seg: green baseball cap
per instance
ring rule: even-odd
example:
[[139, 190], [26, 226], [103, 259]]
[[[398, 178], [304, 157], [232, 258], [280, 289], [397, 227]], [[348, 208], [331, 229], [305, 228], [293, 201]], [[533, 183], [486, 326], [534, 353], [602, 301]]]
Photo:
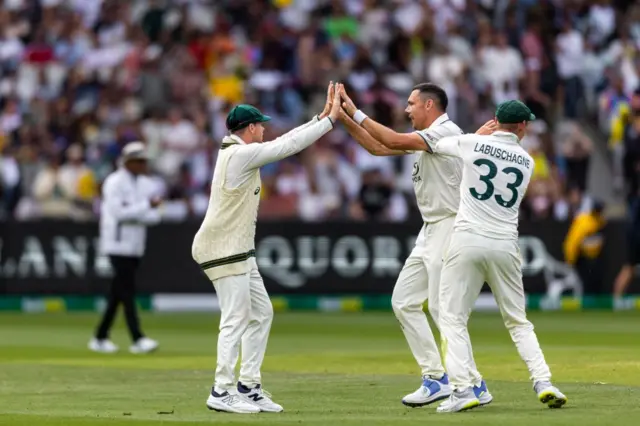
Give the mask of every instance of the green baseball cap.
[[241, 104], [234, 107], [229, 113], [226, 119], [226, 127], [231, 132], [239, 130], [253, 123], [266, 122], [272, 119], [266, 115], [265, 115], [258, 109], [253, 106], [245, 104]]
[[534, 121], [536, 118], [529, 108], [522, 102], [518, 100], [509, 100], [498, 105], [495, 115], [499, 123], [510, 124], [521, 123], [525, 121]]

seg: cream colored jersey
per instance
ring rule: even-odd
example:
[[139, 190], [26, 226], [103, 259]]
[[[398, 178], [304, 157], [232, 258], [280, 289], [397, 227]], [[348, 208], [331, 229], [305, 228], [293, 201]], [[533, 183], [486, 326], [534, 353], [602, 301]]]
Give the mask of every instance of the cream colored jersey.
[[[418, 207], [425, 223], [437, 222], [445, 218], [456, 215], [460, 200], [460, 192], [459, 188], [462, 175], [462, 161], [457, 158], [420, 151], [415, 154], [415, 160], [413, 168], [412, 179]], [[443, 114], [433, 122], [429, 128], [416, 132], [432, 150], [435, 143], [445, 137], [462, 135], [463, 131], [450, 119], [447, 114]]]
[[460, 205], [453, 231], [465, 231], [496, 239], [518, 239], [518, 226], [519, 208], [525, 194], [533, 172], [534, 160], [520, 145], [516, 135], [508, 132], [495, 132], [491, 135], [478, 135], [472, 134], [441, 139], [434, 147], [434, 153], [460, 158], [463, 162], [462, 179], [460, 187]]

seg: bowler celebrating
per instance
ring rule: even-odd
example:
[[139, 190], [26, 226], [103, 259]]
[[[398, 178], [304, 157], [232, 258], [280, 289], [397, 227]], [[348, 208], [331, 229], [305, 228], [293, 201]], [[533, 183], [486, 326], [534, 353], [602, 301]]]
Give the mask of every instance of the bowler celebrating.
[[536, 118], [524, 103], [513, 100], [500, 104], [496, 110], [497, 130], [490, 135], [464, 135], [445, 138], [429, 144], [434, 153], [462, 159], [463, 165], [460, 193], [460, 207], [457, 214], [449, 247], [445, 257], [440, 286], [440, 326], [444, 339], [446, 367], [454, 390], [450, 398], [438, 407], [437, 412], [454, 412], [466, 410], [481, 405], [473, 390], [476, 375], [467, 323], [475, 302], [485, 281], [491, 287], [507, 327], [522, 359], [527, 365], [539, 400], [550, 407], [559, 409], [568, 399], [550, 382], [551, 376], [532, 325], [526, 318], [524, 293], [521, 270], [521, 259], [518, 243], [518, 221], [520, 204], [526, 192], [534, 167], [534, 160], [519, 144], [529, 122]]
[[[347, 116], [341, 116], [341, 120], [351, 135], [373, 155], [384, 156], [413, 154], [415, 159], [412, 179], [418, 206], [424, 222], [413, 249], [398, 277], [392, 294], [392, 306], [411, 350], [421, 370], [422, 382], [419, 388], [402, 399], [403, 404], [413, 407], [423, 406], [449, 397], [451, 390], [441, 359], [438, 347], [423, 310], [423, 304], [428, 300], [428, 310], [437, 326], [439, 321], [438, 297], [441, 267], [445, 249], [448, 245], [460, 198], [461, 163], [459, 159], [430, 153], [429, 143], [433, 143], [446, 136], [461, 135], [462, 131], [446, 114], [448, 99], [444, 90], [435, 84], [426, 83], [415, 86], [409, 97], [406, 111], [416, 132], [408, 133], [398, 133], [376, 122], [357, 109], [340, 84], [339, 89]], [[484, 404], [490, 403], [492, 398], [480, 376], [476, 373], [475, 391]]]
[[[340, 110], [339, 97], [330, 83], [325, 109], [320, 116], [271, 142], [263, 143], [263, 123], [271, 119], [254, 107], [247, 105], [238, 105], [231, 110], [226, 120], [230, 135], [223, 139], [212, 180], [209, 206], [202, 224], [193, 241], [192, 256], [213, 283], [219, 300], [221, 315], [217, 351], [217, 365], [214, 385], [206, 403], [211, 410], [236, 413], [281, 412], [284, 408], [274, 402], [262, 387], [260, 370], [264, 357], [273, 315], [273, 309], [255, 260], [255, 234], [261, 186], [260, 167], [293, 155], [308, 147], [332, 129]], [[239, 383], [234, 383], [234, 372], [239, 354], [242, 345], [242, 357]]]

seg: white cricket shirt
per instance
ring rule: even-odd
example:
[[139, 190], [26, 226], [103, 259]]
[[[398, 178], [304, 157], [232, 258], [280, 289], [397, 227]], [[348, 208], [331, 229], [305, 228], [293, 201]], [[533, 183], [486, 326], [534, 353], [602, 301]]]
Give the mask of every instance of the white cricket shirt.
[[[460, 185], [462, 174], [462, 163], [460, 159], [454, 157], [435, 154], [424, 151], [416, 152], [412, 175], [413, 184], [418, 206], [425, 223], [433, 223], [457, 214], [460, 199]], [[433, 122], [429, 128], [417, 132], [432, 149], [435, 143], [442, 138], [450, 136], [458, 136], [464, 133], [447, 115], [443, 114]]]
[[146, 243], [146, 227], [160, 222], [161, 216], [159, 209], [151, 207], [150, 200], [156, 193], [156, 186], [150, 178], [143, 175], [135, 176], [122, 167], [106, 178], [102, 188], [102, 196], [100, 220], [100, 249], [105, 254], [132, 257], [140, 257], [144, 254]]
[[501, 131], [488, 135], [479, 135], [471, 134], [441, 139], [435, 146], [434, 153], [460, 158], [463, 162], [462, 177], [460, 188], [460, 206], [454, 226], [454, 231], [465, 231], [496, 239], [517, 239], [519, 208], [528, 187], [534, 167], [534, 160], [519, 144], [516, 134]]

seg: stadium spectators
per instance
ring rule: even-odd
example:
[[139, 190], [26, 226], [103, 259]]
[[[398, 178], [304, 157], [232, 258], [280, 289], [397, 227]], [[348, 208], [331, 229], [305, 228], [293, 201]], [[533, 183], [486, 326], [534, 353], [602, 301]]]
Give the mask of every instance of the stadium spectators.
[[[169, 199], [165, 210], [176, 221], [203, 214], [218, 142], [225, 133], [224, 119], [232, 103], [252, 102], [274, 118], [267, 139], [308, 119], [321, 109], [327, 80], [341, 80], [371, 116], [387, 126], [409, 130], [403, 111], [407, 93], [417, 81], [432, 81], [444, 86], [450, 97], [449, 115], [466, 130], [473, 131], [491, 117], [496, 104], [507, 98], [523, 98], [539, 118], [524, 143], [536, 160], [535, 181], [523, 206], [529, 218], [570, 219], [576, 205], [584, 204], [589, 157], [595, 143], [581, 127], [580, 119], [598, 117], [599, 129], [607, 135], [619, 124], [639, 83], [640, 3], [605, 0], [397, 0], [392, 2], [377, 0], [92, 0], [10, 0], [0, 5], [0, 217], [32, 218], [77, 213], [74, 217], [86, 218], [99, 184], [112, 169], [123, 145], [138, 138], [146, 140], [159, 187]], [[265, 168], [262, 216], [320, 220], [331, 217], [401, 221], [411, 214], [410, 158], [371, 159], [343, 132], [333, 132], [315, 146], [286, 163]], [[620, 188], [623, 184], [624, 131], [617, 128], [611, 138]], [[67, 163], [74, 170], [68, 183], [52, 177], [63, 175]]]

